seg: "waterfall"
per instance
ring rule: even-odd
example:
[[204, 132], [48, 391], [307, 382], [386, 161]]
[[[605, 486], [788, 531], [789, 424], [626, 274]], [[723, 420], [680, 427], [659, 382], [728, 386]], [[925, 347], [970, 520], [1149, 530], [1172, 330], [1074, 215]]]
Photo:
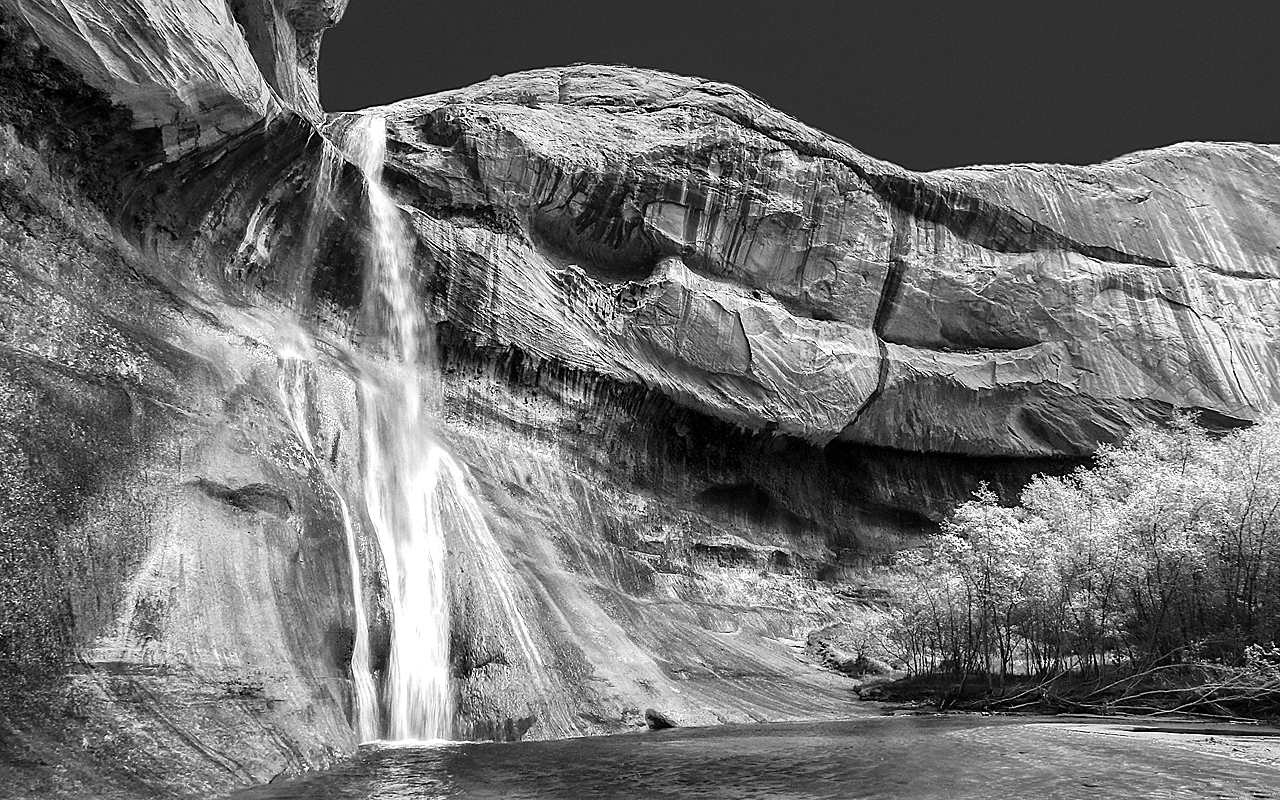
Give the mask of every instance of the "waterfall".
[[382, 734], [393, 740], [429, 740], [450, 738], [453, 725], [453, 704], [449, 678], [449, 609], [445, 565], [445, 517], [442, 479], [448, 457], [431, 435], [425, 398], [435, 392], [433, 371], [423, 367], [431, 362], [426, 324], [412, 280], [413, 237], [381, 181], [386, 139], [384, 119], [366, 114], [346, 129], [341, 146], [365, 175], [371, 216], [363, 312], [389, 353], [388, 369], [361, 375], [364, 501], [382, 555], [392, 626], [389, 659], [382, 681], [383, 706], [387, 712]]
[[[358, 540], [348, 501], [339, 483], [325, 464], [325, 459], [316, 452], [306, 415], [309, 402], [306, 377], [308, 365], [314, 362], [314, 356], [309, 357], [310, 346], [295, 352], [293, 348], [277, 346], [281, 369], [279, 389], [282, 402], [291, 426], [315, 468], [319, 470], [337, 502], [344, 531], [348, 554], [348, 564], [351, 575], [354, 615], [353, 648], [350, 664], [354, 689], [355, 728], [361, 742], [377, 738], [379, 732], [376, 687], [371, 671], [369, 645], [369, 625], [363, 597], [363, 571], [360, 564]], [[310, 344], [300, 332], [295, 341]], [[277, 322], [276, 330], [289, 329]]]
[[[363, 742], [377, 738], [404, 741], [448, 740], [454, 732], [455, 712], [451, 682], [449, 585], [446, 570], [446, 537], [450, 537], [480, 569], [476, 577], [499, 617], [494, 622], [508, 629], [539, 695], [550, 696], [553, 684], [508, 576], [514, 572], [470, 488], [470, 474], [437, 439], [433, 427], [440, 395], [440, 377], [435, 366], [434, 341], [413, 282], [415, 236], [381, 181], [386, 145], [385, 119], [365, 113], [328, 129], [336, 144], [365, 175], [370, 216], [362, 314], [373, 339], [363, 353], [344, 350], [344, 361], [359, 386], [363, 505], [381, 556], [391, 627], [388, 662], [380, 677], [380, 702], [373, 702], [373, 681], [364, 682], [370, 666], [369, 626], [363, 610], [358, 550], [348, 508], [340, 492], [336, 492], [348, 533], [356, 604], [357, 640], [351, 663], [357, 698], [357, 729]], [[560, 708], [555, 720], [564, 731], [577, 730]], [[366, 355], [380, 348], [385, 358], [371, 364]], [[299, 421], [300, 439], [310, 448], [304, 422]]]
[[[351, 584], [353, 616], [353, 643], [350, 665], [353, 690], [354, 727], [360, 742], [378, 739], [380, 732], [377, 686], [371, 664], [369, 622], [364, 600], [364, 571], [361, 564], [359, 534], [346, 489], [315, 440], [309, 420], [309, 411], [314, 408], [309, 378], [316, 376], [316, 367], [323, 361], [315, 339], [296, 317], [261, 309], [244, 309], [240, 322], [273, 344], [279, 368], [278, 393], [285, 416], [312, 469], [318, 472], [336, 502], [344, 533]], [[345, 163], [344, 154], [326, 140], [322, 142], [322, 151], [315, 179], [313, 206], [305, 233], [303, 246], [308, 256], [316, 258], [321, 230], [331, 216], [331, 201], [336, 180]], [[260, 206], [251, 217], [237, 254], [240, 258], [265, 260], [269, 258], [266, 242], [268, 228], [260, 225], [263, 210]]]

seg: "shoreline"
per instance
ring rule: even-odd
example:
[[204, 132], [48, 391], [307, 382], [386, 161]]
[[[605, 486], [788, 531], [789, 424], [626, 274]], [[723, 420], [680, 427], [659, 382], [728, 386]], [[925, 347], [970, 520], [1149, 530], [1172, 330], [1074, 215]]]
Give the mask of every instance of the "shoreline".
[[885, 716], [900, 717], [967, 716], [1024, 719], [1026, 725], [1047, 726], [1093, 736], [1111, 736], [1135, 739], [1217, 757], [1231, 759], [1280, 771], [1280, 724], [1270, 721], [1243, 718], [1231, 720], [1195, 718], [1189, 715], [1182, 716], [1147, 714], [1049, 714], [1033, 711], [946, 709], [925, 705], [913, 706], [885, 703]]
[[[1104, 723], [1099, 725], [1066, 726], [1071, 730], [1088, 735], [1132, 738], [1190, 751], [1239, 761], [1255, 766], [1260, 766], [1280, 771], [1280, 729], [1271, 728], [1266, 733], [1259, 731], [1238, 732], [1219, 730], [1206, 731], [1176, 730], [1153, 726], [1133, 727]], [[1189, 723], [1209, 727], [1214, 723]]]

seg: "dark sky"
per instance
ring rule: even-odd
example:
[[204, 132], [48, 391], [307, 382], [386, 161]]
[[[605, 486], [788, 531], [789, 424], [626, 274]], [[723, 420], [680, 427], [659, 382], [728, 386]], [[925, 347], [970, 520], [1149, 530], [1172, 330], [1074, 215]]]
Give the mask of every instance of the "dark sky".
[[469, 0], [351, 0], [344, 21], [324, 36], [320, 69], [321, 99], [328, 111], [355, 109], [478, 82], [494, 74], [580, 62], [623, 63], [735, 83], [794, 116], [871, 154], [919, 170], [971, 164], [1031, 161], [1093, 163], [1131, 151], [1187, 140], [1280, 141], [1280, 0], [1162, 0], [881, 1], [835, 0], [684, 0], [592, 0], [588, 2]]

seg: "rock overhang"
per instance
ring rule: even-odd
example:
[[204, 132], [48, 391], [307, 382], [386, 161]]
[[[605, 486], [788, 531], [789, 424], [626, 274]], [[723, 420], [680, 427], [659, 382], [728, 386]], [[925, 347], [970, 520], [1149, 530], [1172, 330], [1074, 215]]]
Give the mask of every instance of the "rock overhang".
[[489, 297], [472, 296], [461, 279], [441, 310], [491, 343], [525, 347], [536, 355], [650, 385], [724, 420], [822, 443], [834, 438], [917, 451], [1023, 456], [1082, 456], [1134, 426], [1186, 408], [1244, 422], [1276, 408], [1279, 213], [1267, 199], [1280, 171], [1280, 148], [1263, 144], [1187, 144], [1137, 153], [1095, 166], [1016, 165], [915, 173], [878, 160], [798, 122], [737, 87], [624, 66], [580, 65], [519, 73], [366, 111], [387, 115], [404, 207], [417, 209], [418, 227], [438, 262], [481, 273]]

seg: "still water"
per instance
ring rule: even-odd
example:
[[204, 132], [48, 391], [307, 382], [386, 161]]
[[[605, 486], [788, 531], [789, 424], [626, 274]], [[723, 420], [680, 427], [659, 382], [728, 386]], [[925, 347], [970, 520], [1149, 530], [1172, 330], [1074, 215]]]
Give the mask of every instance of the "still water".
[[563, 740], [504, 744], [458, 743], [435, 747], [365, 746], [355, 758], [335, 769], [234, 794], [235, 800], [348, 800], [452, 798], [923, 798], [1090, 798], [1280, 798], [1280, 770], [1231, 757], [1228, 731], [1173, 725], [1166, 730], [1217, 733], [1222, 754], [1190, 747], [1190, 736], [1132, 734], [1146, 725], [1076, 720], [956, 716], [871, 718], [837, 722], [682, 729]]

